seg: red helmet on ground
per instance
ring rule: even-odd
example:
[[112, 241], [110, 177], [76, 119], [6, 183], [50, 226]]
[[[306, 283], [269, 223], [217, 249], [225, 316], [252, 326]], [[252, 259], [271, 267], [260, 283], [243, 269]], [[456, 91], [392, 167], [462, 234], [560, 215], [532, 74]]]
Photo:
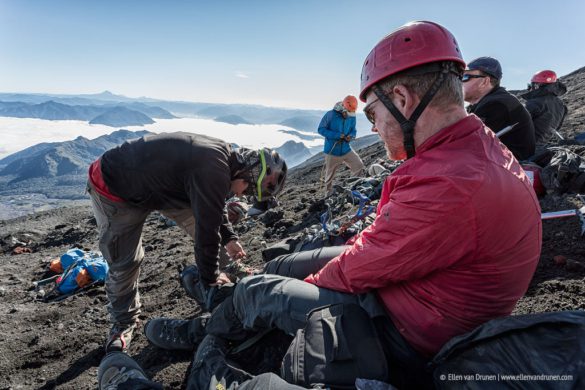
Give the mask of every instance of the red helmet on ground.
[[555, 83], [557, 80], [557, 76], [555, 72], [551, 70], [543, 70], [534, 74], [531, 80], [532, 83], [536, 83], [547, 84]]
[[351, 95], [349, 95], [344, 98], [342, 103], [344, 108], [348, 111], [350, 112], [354, 112], [356, 111], [358, 106], [358, 102], [356, 97]]
[[365, 102], [365, 95], [370, 87], [387, 77], [410, 68], [434, 62], [451, 61], [458, 63], [464, 68], [465, 64], [457, 42], [452, 34], [446, 29], [437, 23], [426, 21], [415, 21], [406, 24], [383, 38], [372, 50], [367, 57], [362, 68], [361, 80], [360, 99]]

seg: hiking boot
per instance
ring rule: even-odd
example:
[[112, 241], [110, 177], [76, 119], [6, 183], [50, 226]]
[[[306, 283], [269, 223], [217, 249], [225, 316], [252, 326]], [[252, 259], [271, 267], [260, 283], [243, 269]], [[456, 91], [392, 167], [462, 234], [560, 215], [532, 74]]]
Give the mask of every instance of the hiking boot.
[[201, 316], [190, 320], [184, 320], [165, 318], [159, 318], [148, 321], [145, 325], [144, 330], [145, 335], [150, 343], [162, 349], [171, 350], [181, 350], [192, 351], [201, 341], [205, 336], [205, 328], [207, 321], [211, 316], [208, 312]]
[[199, 286], [199, 281], [200, 277], [197, 265], [191, 265], [184, 268], [180, 275], [181, 284], [186, 291], [188, 295], [195, 300], [196, 300], [199, 305], [202, 305], [206, 299], [204, 290]]
[[252, 376], [227, 364], [226, 356], [230, 347], [229, 341], [212, 335], [206, 335], [201, 342], [195, 354], [187, 381], [187, 389], [205, 389], [209, 388], [222, 389], [235, 389], [239, 387], [238, 384], [242, 384], [247, 380], [252, 379]]
[[164, 388], [160, 384], [150, 381], [140, 366], [129, 356], [121, 352], [113, 352], [106, 355], [102, 360], [98, 369], [98, 386], [99, 390], [117, 390], [128, 389], [145, 390], [149, 389], [156, 390], [161, 390]]
[[181, 284], [191, 298], [195, 299], [198, 304], [205, 310], [210, 312], [228, 297], [232, 295], [235, 287], [235, 283], [228, 283], [218, 286], [205, 286], [200, 282], [198, 269], [196, 265], [191, 265], [184, 268], [180, 274]]
[[125, 352], [128, 348], [132, 338], [133, 333], [136, 327], [136, 322], [129, 324], [125, 324], [115, 323], [109, 332], [109, 336], [105, 346], [105, 353], [114, 352]]

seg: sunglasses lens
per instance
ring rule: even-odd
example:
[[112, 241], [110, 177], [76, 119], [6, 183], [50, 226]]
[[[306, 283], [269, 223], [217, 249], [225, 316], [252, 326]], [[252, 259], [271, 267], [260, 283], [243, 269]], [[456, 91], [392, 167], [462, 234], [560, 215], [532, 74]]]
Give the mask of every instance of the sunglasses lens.
[[373, 125], [374, 123], [374, 116], [372, 111], [370, 105], [366, 105], [368, 106], [364, 107], [364, 110], [363, 110], [366, 117]]
[[463, 83], [464, 82], [467, 82], [469, 79], [470, 81], [470, 79], [469, 75], [465, 74], [464, 74], [461, 79]]
[[373, 125], [375, 121], [374, 118], [373, 113], [369, 110], [365, 112], [365, 114], [368, 120], [369, 120]]

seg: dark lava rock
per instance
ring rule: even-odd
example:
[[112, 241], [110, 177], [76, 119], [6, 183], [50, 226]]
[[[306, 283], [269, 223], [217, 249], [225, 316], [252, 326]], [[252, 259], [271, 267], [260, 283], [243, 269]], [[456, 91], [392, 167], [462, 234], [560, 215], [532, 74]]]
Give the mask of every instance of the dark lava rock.
[[275, 209], [276, 210], [269, 210], [264, 213], [261, 217], [260, 219], [264, 224], [265, 226], [270, 227], [271, 227], [284, 216], [284, 211]]

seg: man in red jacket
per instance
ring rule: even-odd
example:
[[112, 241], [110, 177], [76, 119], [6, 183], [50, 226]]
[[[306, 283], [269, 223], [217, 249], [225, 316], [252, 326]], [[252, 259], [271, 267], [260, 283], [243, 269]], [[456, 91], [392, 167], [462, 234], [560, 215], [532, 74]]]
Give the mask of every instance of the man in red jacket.
[[[389, 381], [399, 388], [425, 387], [424, 365], [449, 340], [495, 318], [509, 315], [527, 289], [539, 259], [541, 244], [540, 207], [530, 183], [514, 156], [476, 116], [467, 114], [464, 107], [461, 79], [465, 65], [456, 40], [448, 30], [433, 22], [412, 22], [389, 34], [376, 45], [366, 59], [362, 70], [360, 99], [367, 103], [364, 111], [383, 141], [391, 160], [406, 160], [386, 181], [374, 223], [362, 232], [351, 246], [328, 249], [297, 256], [293, 264], [286, 258], [279, 258], [267, 266], [267, 271], [291, 275], [298, 279], [266, 274], [244, 278], [236, 287], [232, 297], [223, 302], [212, 315], [205, 327], [209, 336], [232, 340], [245, 339], [247, 331], [275, 327], [291, 334], [304, 327], [308, 312], [322, 306], [339, 303], [359, 303], [373, 318], [381, 314], [388, 320], [380, 335], [389, 365]], [[204, 361], [196, 370], [206, 369]]]

